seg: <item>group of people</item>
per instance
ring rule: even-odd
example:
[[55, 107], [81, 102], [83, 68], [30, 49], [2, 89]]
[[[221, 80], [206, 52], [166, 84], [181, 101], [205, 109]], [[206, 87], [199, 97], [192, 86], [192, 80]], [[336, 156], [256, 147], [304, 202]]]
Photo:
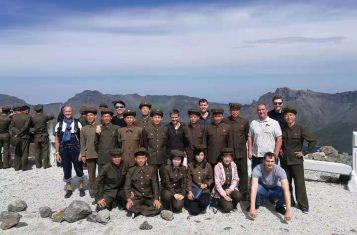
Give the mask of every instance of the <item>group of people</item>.
[[[219, 108], [210, 109], [207, 99], [199, 99], [198, 108], [188, 110], [189, 124], [181, 123], [179, 110], [173, 109], [170, 113], [170, 123], [166, 125], [162, 124], [164, 114], [160, 109], [152, 108], [151, 104], [145, 101], [141, 102], [139, 106], [141, 117], [136, 119], [136, 111], [126, 108], [125, 101], [113, 101], [115, 112], [103, 104], [98, 109], [94, 107], [82, 107], [80, 120], [74, 119], [72, 106], [67, 105], [62, 108], [62, 115], [55, 128], [55, 136], [56, 160], [62, 164], [66, 185], [66, 198], [70, 198], [73, 193], [71, 182], [72, 166], [80, 180], [79, 189], [80, 197], [85, 195], [83, 164], [87, 166], [89, 182], [89, 192], [99, 210], [117, 207], [127, 210], [129, 215], [155, 216], [163, 209], [180, 212], [184, 206], [192, 216], [204, 213], [210, 204], [214, 206], [224, 213], [234, 210], [240, 200], [250, 200], [249, 215], [254, 218], [263, 199], [268, 198], [275, 205], [276, 211], [284, 215], [286, 220], [291, 219], [291, 206], [296, 206], [292, 185], [294, 180], [296, 203], [304, 213], [308, 213], [309, 208], [305, 185], [303, 162], [303, 156], [312, 150], [317, 140], [302, 126], [296, 123], [297, 110], [290, 107], [282, 108], [283, 100], [282, 96], [274, 96], [273, 101], [274, 109], [268, 112], [266, 104], [257, 104], [258, 119], [250, 123], [240, 115], [241, 104], [237, 103], [229, 103], [230, 115], [224, 119], [224, 110]], [[247, 159], [252, 159], [252, 175], [249, 181]], [[97, 122], [96, 117], [99, 111], [102, 120]], [[0, 124], [0, 138], [2, 134], [2, 125]], [[307, 147], [303, 148], [304, 142], [308, 143]]]

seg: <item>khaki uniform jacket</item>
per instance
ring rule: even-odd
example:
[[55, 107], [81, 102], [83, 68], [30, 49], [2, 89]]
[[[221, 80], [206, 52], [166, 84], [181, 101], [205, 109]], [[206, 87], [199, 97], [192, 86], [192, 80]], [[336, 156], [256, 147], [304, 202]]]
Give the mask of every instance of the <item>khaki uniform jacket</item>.
[[173, 165], [164, 165], [166, 166], [162, 166], [161, 170], [161, 174], [160, 174], [162, 178], [161, 181], [162, 189], [168, 190], [169, 191], [173, 194], [177, 194], [176, 193], [184, 195], [186, 194], [186, 192], [187, 170], [185, 166], [180, 166], [176, 168], [173, 167]]
[[299, 152], [302, 151], [302, 148], [305, 140], [309, 143], [306, 151], [303, 150], [304, 154], [310, 153], [316, 144], [316, 140], [314, 136], [305, 128], [302, 125], [296, 124], [290, 128], [287, 124], [284, 124], [282, 130], [282, 137], [283, 141], [282, 146], [283, 155], [281, 159], [281, 165], [292, 165], [303, 164], [303, 157], [299, 158], [295, 157], [295, 152]]
[[110, 123], [106, 126], [102, 125], [101, 128], [101, 132], [100, 134], [96, 134], [96, 139], [95, 144], [96, 142], [96, 148], [98, 155], [98, 164], [102, 165], [110, 163], [111, 159], [109, 152], [111, 149], [118, 148], [118, 130], [119, 126]]
[[114, 165], [113, 163], [109, 163], [104, 166], [102, 170], [99, 174], [96, 180], [97, 180], [97, 190], [98, 194], [97, 198], [108, 197], [112, 198], [112, 199], [116, 198], [118, 191], [124, 187], [126, 175], [128, 170], [128, 167], [126, 163], [122, 161], [119, 166]]
[[[194, 162], [192, 162], [188, 164], [187, 171], [187, 192], [192, 191], [192, 187], [200, 188], [201, 183], [202, 184], [206, 184], [209, 186], [202, 191], [204, 192], [210, 192], [210, 187], [213, 183], [213, 171], [211, 166], [207, 161], [205, 167], [203, 167], [203, 163], [198, 164]], [[197, 166], [195, 169], [195, 164], [197, 164]]]
[[16, 114], [12, 116], [12, 119], [9, 127], [10, 135], [12, 136], [17, 135], [17, 137], [24, 139], [29, 139], [30, 137], [29, 131], [30, 129], [31, 119], [30, 115], [23, 113], [19, 113], [21, 114]]
[[151, 124], [151, 119], [149, 115], [147, 118], [142, 118], [144, 117], [140, 118], [142, 119], [136, 120], [135, 125], [144, 129], [145, 129], [149, 126], [153, 124]]
[[189, 124], [188, 127], [188, 134], [191, 140], [191, 142], [190, 140], [192, 146], [195, 146], [199, 144], [203, 144], [203, 139], [204, 131], [205, 127], [200, 125], [201, 124], [197, 124], [195, 125]]
[[167, 140], [167, 127], [162, 125], [158, 126], [150, 125], [145, 130], [146, 134], [145, 135], [146, 137], [144, 141], [144, 147], [146, 147], [149, 153], [148, 162], [150, 164], [166, 164], [167, 160], [167, 152], [166, 148]]
[[9, 136], [9, 127], [11, 122], [11, 118], [7, 115], [3, 113], [1, 113], [0, 116], [0, 134], [2, 135]]
[[94, 159], [99, 157], [95, 148], [96, 134], [96, 128], [98, 124], [96, 123], [91, 124], [93, 125], [89, 125], [89, 124], [83, 127], [82, 128], [80, 132], [80, 138], [81, 154], [82, 156], [86, 156], [86, 159]]
[[127, 198], [131, 198], [131, 193], [134, 193], [134, 197], [133, 200], [142, 199], [142, 198], [147, 199], [152, 199], [159, 200], [159, 194], [157, 173], [151, 165], [146, 165], [142, 167], [136, 166], [130, 168], [126, 176], [125, 187], [124, 187]]
[[235, 119], [231, 116], [227, 117], [229, 118], [224, 119], [224, 122], [230, 125], [232, 129], [232, 134], [233, 136], [232, 143], [234, 151], [234, 158], [237, 159], [243, 158], [247, 158], [247, 146], [246, 146], [248, 138], [249, 126], [249, 122], [244, 118], [240, 116], [239, 116]]
[[33, 131], [36, 137], [48, 136], [47, 122], [55, 118], [53, 117], [55, 116], [47, 116], [41, 113], [36, 113], [31, 117], [32, 123]]
[[232, 147], [232, 143], [233, 137], [231, 126], [227, 124], [222, 122], [221, 123], [217, 125], [213, 123], [210, 124], [205, 127], [204, 137], [203, 138], [203, 142], [207, 147], [207, 161], [210, 163], [217, 163], [220, 155], [221, 155], [221, 152], [222, 148], [228, 147]]
[[134, 154], [137, 148], [142, 147], [143, 147], [144, 143], [145, 135], [143, 128], [135, 126], [131, 126], [133, 127], [127, 127], [119, 128], [118, 131], [118, 140], [119, 148], [121, 148], [123, 152], [123, 160], [129, 164], [129, 166], [134, 166], [135, 162]]

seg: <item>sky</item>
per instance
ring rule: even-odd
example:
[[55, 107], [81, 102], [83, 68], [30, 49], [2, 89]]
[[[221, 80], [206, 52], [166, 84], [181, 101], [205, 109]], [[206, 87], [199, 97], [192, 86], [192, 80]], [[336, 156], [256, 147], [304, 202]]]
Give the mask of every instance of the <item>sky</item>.
[[136, 0], [125, 1], [115, 0], [87, 1], [80, 0], [0, 0], [0, 94], [13, 95], [32, 103], [64, 102], [75, 94], [87, 89], [100, 91], [107, 94], [174, 95], [179, 94], [205, 98], [218, 102], [229, 102], [234, 101], [248, 104], [266, 92], [274, 92], [277, 87], [288, 87], [294, 89], [306, 89], [330, 93], [357, 90], [357, 1], [335, 1], [327, 0], [303, 1], [263, 0], [210, 1]]

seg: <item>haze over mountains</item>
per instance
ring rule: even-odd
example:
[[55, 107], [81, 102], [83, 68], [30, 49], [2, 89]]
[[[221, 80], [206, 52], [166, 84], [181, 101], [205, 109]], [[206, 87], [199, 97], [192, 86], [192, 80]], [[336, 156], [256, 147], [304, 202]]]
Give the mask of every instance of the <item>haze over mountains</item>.
[[[318, 145], [331, 145], [340, 151], [351, 153], [352, 149], [352, 130], [357, 131], [357, 91], [352, 91], [340, 93], [332, 94], [316, 92], [309, 90], [295, 90], [288, 88], [279, 88], [275, 91], [264, 94], [250, 104], [244, 104], [241, 110], [242, 115], [250, 120], [257, 118], [256, 111], [256, 105], [259, 103], [267, 103], [270, 110], [272, 107], [272, 97], [276, 94], [281, 94], [284, 98], [284, 106], [294, 106], [298, 111], [297, 120], [310, 129], [318, 137]], [[138, 110], [139, 103], [143, 100], [147, 100], [153, 104], [153, 107], [157, 107], [163, 110], [165, 114], [165, 121], [169, 120], [168, 113], [173, 108], [178, 108], [181, 112], [181, 120], [185, 122], [188, 121], [187, 112], [189, 108], [197, 107], [199, 97], [193, 97], [178, 95], [167, 96], [157, 95], [153, 95], [141, 96], [137, 94], [119, 95], [103, 94], [98, 91], [85, 90], [64, 102], [70, 104], [74, 107], [74, 112], [78, 115], [79, 108], [83, 105], [90, 105], [98, 107], [99, 103], [105, 103], [112, 107], [111, 101], [116, 100], [121, 100], [125, 101], [128, 108], [134, 109]], [[24, 104], [27, 102], [14, 96], [0, 94], [0, 106], [20, 104]], [[45, 113], [57, 115], [61, 107], [65, 103], [51, 103], [44, 105]], [[227, 104], [210, 102], [210, 108], [220, 107], [225, 109], [225, 116], [227, 116], [229, 108]], [[232, 102], [239, 102], [239, 100], [232, 100]]]

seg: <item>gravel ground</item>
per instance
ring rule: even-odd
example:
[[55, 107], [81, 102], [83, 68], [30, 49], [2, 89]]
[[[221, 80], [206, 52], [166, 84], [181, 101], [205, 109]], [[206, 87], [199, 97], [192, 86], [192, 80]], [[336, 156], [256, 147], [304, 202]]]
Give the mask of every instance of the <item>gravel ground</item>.
[[[126, 213], [117, 209], [111, 210], [111, 221], [105, 225], [82, 220], [71, 224], [66, 222], [56, 223], [47, 218], [41, 218], [37, 209], [43, 206], [48, 206], [53, 210], [64, 208], [74, 200], [79, 199], [89, 203], [94, 211], [96, 207], [91, 205], [92, 199], [87, 195], [80, 199], [78, 190], [75, 190], [73, 196], [69, 199], [64, 198], [64, 186], [62, 168], [52, 167], [48, 169], [34, 169], [24, 172], [16, 172], [12, 169], [0, 170], [0, 211], [5, 211], [9, 203], [19, 199], [24, 200], [28, 205], [27, 211], [21, 212], [22, 217], [17, 227], [4, 231], [0, 230], [0, 234], [83, 234], [145, 234], [157, 234], [165, 232], [172, 234], [281, 234], [357, 234], [357, 196], [347, 191], [345, 185], [336, 183], [336, 176], [312, 172], [306, 172], [307, 182], [307, 189], [310, 205], [310, 213], [306, 215], [294, 207], [292, 222], [285, 223], [282, 216], [274, 211], [273, 205], [268, 202], [259, 208], [257, 217], [254, 221], [248, 218], [245, 210], [247, 203], [243, 202], [237, 210], [228, 214], [219, 213], [214, 214], [212, 209], [208, 210], [206, 214], [194, 217], [189, 216], [185, 209], [182, 214], [176, 214], [174, 221], [165, 221], [158, 216], [153, 218], [147, 218], [140, 216], [134, 219], [126, 217]], [[139, 229], [140, 224], [146, 220], [154, 227], [149, 231], [143, 231]], [[74, 178], [73, 181], [76, 187], [78, 184], [78, 179]]]

